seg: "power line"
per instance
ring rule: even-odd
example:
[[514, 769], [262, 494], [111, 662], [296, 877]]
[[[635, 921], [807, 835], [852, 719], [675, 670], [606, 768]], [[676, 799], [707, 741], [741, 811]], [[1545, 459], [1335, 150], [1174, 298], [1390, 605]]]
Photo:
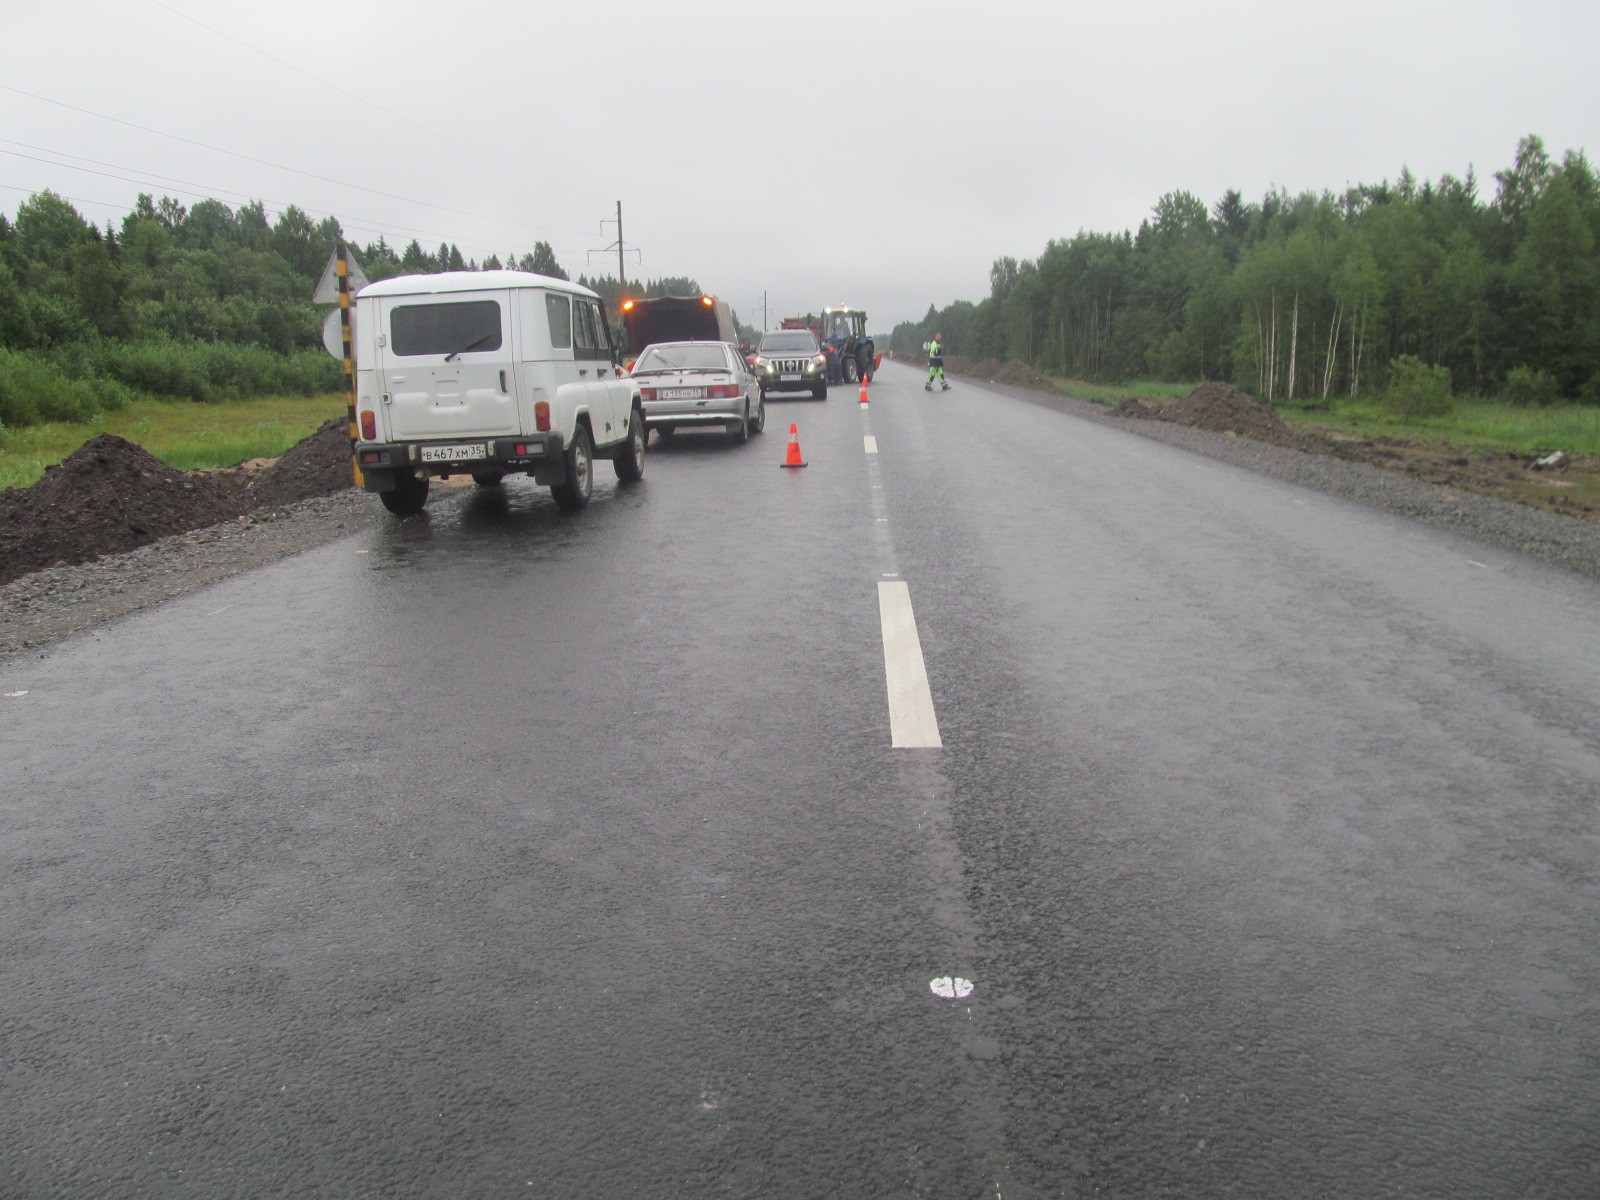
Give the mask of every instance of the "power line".
[[278, 170], [282, 170], [320, 181], [451, 214], [515, 226], [536, 231], [588, 235], [588, 231], [544, 226], [457, 209], [356, 184], [277, 163], [142, 125], [0, 83], [2, 90], [162, 137]]
[[[312, 216], [334, 217], [343, 231], [364, 233], [386, 239], [388, 233], [398, 230], [435, 239], [468, 251], [497, 256], [508, 252], [504, 246], [470, 240], [454, 239], [438, 232], [393, 225], [368, 224], [364, 218], [345, 218], [321, 210], [294, 206]], [[98, 206], [122, 215], [128, 212], [125, 203], [90, 199], [55, 192], [62, 199], [77, 204]], [[38, 188], [0, 183], [0, 189], [15, 191], [24, 194], [37, 194]], [[556, 260], [569, 267], [577, 267], [578, 261], [573, 255], [556, 253]], [[174, 189], [180, 196], [203, 199], [215, 198], [207, 193]], [[286, 206], [280, 202], [263, 200], [263, 205], [276, 209], [279, 217]], [[113, 178], [121, 178], [101, 172], [86, 172]], [[391, 247], [398, 255], [404, 247]], [[69, 164], [57, 164], [73, 169]]]
[[[138, 170], [134, 168], [0, 138], [0, 143], [22, 147], [122, 171], [136, 172], [134, 175], [121, 175], [0, 148], [0, 154], [140, 185], [164, 188], [176, 184], [175, 190], [194, 189], [185, 194], [205, 199], [225, 195], [270, 204], [279, 210], [293, 206], [312, 215], [331, 217], [352, 229], [375, 232], [382, 236], [391, 230], [431, 237], [462, 245], [482, 247], [488, 244], [478, 240], [464, 241], [438, 232], [368, 217], [345, 215], [233, 190]], [[571, 263], [577, 260], [571, 255], [557, 255], [558, 259]], [[490, 252], [498, 254], [501, 247], [491, 247]]]
[[469, 152], [485, 157], [485, 151], [466, 144], [366, 98], [339, 85], [319, 77], [200, 20], [178, 10], [159, 0], [147, 0], [152, 4], [179, 18], [187, 21], [272, 62], [318, 83], [390, 117], [401, 121]]

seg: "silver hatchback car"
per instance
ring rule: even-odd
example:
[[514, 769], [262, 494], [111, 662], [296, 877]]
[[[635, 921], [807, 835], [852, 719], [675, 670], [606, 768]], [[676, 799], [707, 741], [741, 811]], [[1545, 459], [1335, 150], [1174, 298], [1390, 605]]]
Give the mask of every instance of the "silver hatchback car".
[[683, 341], [650, 344], [641, 351], [630, 373], [640, 389], [646, 432], [655, 428], [663, 438], [684, 427], [718, 427], [726, 430], [738, 444], [764, 429], [765, 411], [761, 388], [736, 345], [715, 341]]

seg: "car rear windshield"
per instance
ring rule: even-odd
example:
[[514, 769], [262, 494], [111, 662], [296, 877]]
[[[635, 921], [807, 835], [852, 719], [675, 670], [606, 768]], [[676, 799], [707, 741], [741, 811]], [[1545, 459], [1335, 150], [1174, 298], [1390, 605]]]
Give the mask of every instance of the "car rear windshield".
[[816, 353], [816, 343], [810, 332], [791, 332], [764, 335], [760, 343], [760, 350], [764, 352], [773, 351]]
[[709, 370], [727, 370], [728, 364], [725, 351], [720, 343], [651, 346], [645, 349], [633, 368], [633, 374], [648, 374], [690, 369]]
[[392, 351], [397, 355], [412, 356], [465, 353], [498, 350], [502, 344], [500, 305], [495, 300], [407, 305], [394, 307], [390, 317]]

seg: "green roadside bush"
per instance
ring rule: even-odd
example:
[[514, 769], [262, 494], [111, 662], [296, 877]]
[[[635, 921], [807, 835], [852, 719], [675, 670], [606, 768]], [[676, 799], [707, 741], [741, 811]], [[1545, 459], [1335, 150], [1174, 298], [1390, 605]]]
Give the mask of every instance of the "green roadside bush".
[[1525, 407], [1554, 405], [1561, 400], [1560, 387], [1555, 377], [1548, 372], [1520, 365], [1510, 371], [1501, 390], [1501, 398], [1506, 403]]
[[1407, 417], [1447, 416], [1455, 408], [1450, 372], [1445, 366], [1432, 366], [1411, 355], [1403, 355], [1390, 360], [1388, 386], [1383, 398], [1383, 405], [1396, 414]]
[[183, 343], [167, 340], [128, 342], [102, 339], [72, 343], [49, 350], [13, 350], [0, 347], [0, 425], [13, 429], [46, 422], [88, 420], [100, 412], [120, 410], [138, 395], [211, 403], [263, 395], [312, 395], [343, 390], [342, 365], [320, 349], [281, 355], [261, 347], [214, 343]]
[[185, 343], [163, 339], [137, 342], [100, 341], [92, 351], [96, 373], [141, 392], [208, 403], [259, 395], [312, 395], [342, 388], [342, 366], [323, 350], [303, 350], [285, 356], [258, 346], [202, 342]]
[[85, 422], [99, 412], [124, 406], [131, 397], [128, 389], [117, 383], [72, 378], [50, 359], [38, 353], [0, 349], [0, 424], [13, 428], [48, 422]]

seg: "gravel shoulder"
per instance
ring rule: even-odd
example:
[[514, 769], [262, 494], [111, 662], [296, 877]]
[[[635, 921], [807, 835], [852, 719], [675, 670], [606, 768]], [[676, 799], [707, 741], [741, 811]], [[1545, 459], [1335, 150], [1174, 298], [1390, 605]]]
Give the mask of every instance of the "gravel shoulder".
[[0, 588], [0, 661], [199, 589], [233, 575], [256, 568], [368, 528], [381, 509], [376, 496], [353, 490], [306, 500], [282, 508], [264, 509], [232, 521], [167, 537], [140, 548], [79, 564], [38, 570]]
[[[39, 652], [51, 643], [238, 574], [370, 528], [376, 520], [390, 520], [373, 494], [347, 490], [286, 505], [260, 509], [232, 521], [170, 536], [137, 549], [88, 562], [36, 571], [0, 588], [0, 661], [25, 652]], [[1104, 407], [1065, 396], [1002, 383], [984, 382], [980, 386], [1031, 403], [1163, 442], [1197, 454], [1427, 524], [1591, 578], [1600, 578], [1600, 525], [1432, 483], [1355, 462], [1162, 421], [1115, 418]], [[445, 490], [429, 507], [460, 500]]]

